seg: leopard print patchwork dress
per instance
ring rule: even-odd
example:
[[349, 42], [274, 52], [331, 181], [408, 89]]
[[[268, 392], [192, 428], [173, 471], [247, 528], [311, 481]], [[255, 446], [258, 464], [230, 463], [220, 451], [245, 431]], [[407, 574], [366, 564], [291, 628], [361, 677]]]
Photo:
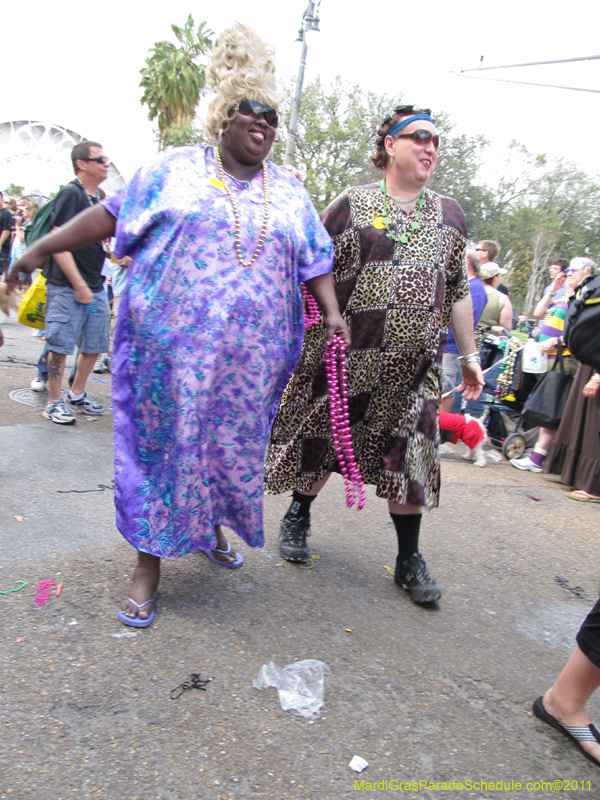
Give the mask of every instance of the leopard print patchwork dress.
[[[439, 438], [438, 412], [441, 395], [441, 358], [453, 304], [469, 294], [466, 266], [466, 222], [459, 203], [426, 189], [420, 225], [406, 244], [388, 239], [386, 231], [374, 227], [374, 219], [384, 214], [383, 194], [377, 185], [349, 188], [324, 211], [321, 217], [335, 245], [334, 277], [339, 305], [351, 332], [352, 344], [347, 353], [349, 411], [355, 454], [364, 482], [377, 486], [377, 495], [401, 503], [437, 507], [439, 500], [440, 477], [438, 452]], [[295, 489], [306, 491], [328, 471], [339, 471], [332, 442], [324, 356], [323, 327], [317, 324], [307, 330], [299, 363], [283, 394], [271, 432], [265, 467], [265, 491], [274, 494]], [[396, 215], [396, 231], [407, 231], [413, 218], [388, 199], [388, 216]]]

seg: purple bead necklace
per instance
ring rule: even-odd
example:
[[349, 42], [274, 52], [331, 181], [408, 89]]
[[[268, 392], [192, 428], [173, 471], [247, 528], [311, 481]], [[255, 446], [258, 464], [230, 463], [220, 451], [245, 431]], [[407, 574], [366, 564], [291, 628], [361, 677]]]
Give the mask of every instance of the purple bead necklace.
[[330, 406], [330, 414], [334, 448], [345, 484], [347, 504], [351, 508], [358, 498], [358, 510], [362, 509], [365, 501], [364, 484], [356, 462], [353, 448], [348, 407], [348, 393], [346, 367], [346, 353], [344, 340], [335, 333], [331, 341], [325, 343], [325, 354], [324, 358], [327, 377]]

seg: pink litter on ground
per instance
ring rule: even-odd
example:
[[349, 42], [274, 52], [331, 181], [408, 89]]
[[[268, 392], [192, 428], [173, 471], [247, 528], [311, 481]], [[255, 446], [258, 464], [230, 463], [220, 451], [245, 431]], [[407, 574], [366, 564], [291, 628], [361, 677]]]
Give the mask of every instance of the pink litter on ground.
[[41, 581], [38, 587], [36, 601], [39, 607], [44, 606], [45, 602], [49, 597], [51, 593], [51, 588], [57, 584], [52, 580], [47, 580], [45, 581]]

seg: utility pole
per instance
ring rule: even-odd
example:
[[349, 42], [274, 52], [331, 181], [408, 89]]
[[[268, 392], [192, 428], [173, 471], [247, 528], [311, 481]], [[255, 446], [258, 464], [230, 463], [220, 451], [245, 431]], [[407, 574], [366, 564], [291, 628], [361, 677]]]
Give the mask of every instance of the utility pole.
[[284, 164], [291, 164], [293, 160], [297, 131], [297, 127], [303, 88], [304, 75], [306, 64], [307, 50], [306, 33], [309, 31], [315, 31], [319, 32], [319, 22], [318, 11], [321, 0], [317, 0], [316, 4], [314, 0], [309, 0], [308, 6], [303, 15], [302, 23], [297, 40], [302, 43], [302, 49], [296, 87], [290, 118], [284, 158]]

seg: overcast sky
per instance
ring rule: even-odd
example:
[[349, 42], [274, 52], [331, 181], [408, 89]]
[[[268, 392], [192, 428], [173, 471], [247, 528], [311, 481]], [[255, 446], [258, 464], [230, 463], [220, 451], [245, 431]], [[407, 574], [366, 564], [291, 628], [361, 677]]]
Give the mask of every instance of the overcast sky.
[[[496, 154], [514, 138], [535, 152], [576, 162], [591, 174], [600, 174], [600, 149], [597, 144], [600, 121], [600, 94], [566, 91], [463, 78], [451, 73], [477, 66], [482, 55], [486, 66], [600, 54], [599, 30], [600, 4], [597, 0], [576, 0], [558, 5], [536, 0], [505, 0], [501, 3], [466, 0], [419, 2], [358, 3], [354, 0], [321, 0], [321, 33], [310, 33], [306, 80], [319, 76], [327, 82], [338, 75], [367, 89], [403, 95], [405, 100], [449, 112], [459, 132], [483, 134], [495, 143]], [[294, 43], [307, 0], [265, 1], [253, 4], [239, 0], [204, 5], [183, 0], [152, 4], [146, 0], [106, 0], [96, 3], [53, 3], [31, 0], [23, 4], [4, 4], [0, 16], [4, 78], [0, 102], [0, 121], [26, 119], [53, 122], [101, 142], [126, 179], [157, 150], [152, 128], [140, 103], [139, 71], [149, 50], [157, 40], [172, 38], [170, 23], [183, 25], [190, 10], [197, 24], [204, 19], [217, 32], [238, 19], [252, 26], [276, 49], [280, 81], [285, 81], [297, 73], [301, 44]], [[583, 63], [481, 73], [487, 76], [600, 89], [600, 60]]]

